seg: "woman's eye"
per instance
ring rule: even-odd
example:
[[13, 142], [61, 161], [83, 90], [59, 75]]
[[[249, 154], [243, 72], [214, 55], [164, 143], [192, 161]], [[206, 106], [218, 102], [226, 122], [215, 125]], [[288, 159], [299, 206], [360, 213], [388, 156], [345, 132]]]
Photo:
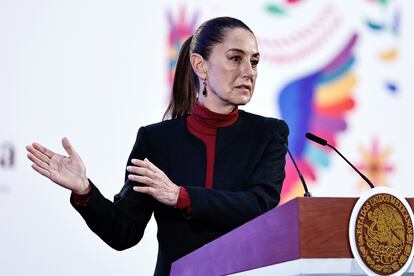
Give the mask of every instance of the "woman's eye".
[[260, 60], [251, 60], [251, 63], [252, 67], [256, 67], [258, 65], [259, 61]]
[[234, 56], [230, 57], [231, 60], [236, 62], [240, 62], [241, 61], [241, 57], [239, 56]]

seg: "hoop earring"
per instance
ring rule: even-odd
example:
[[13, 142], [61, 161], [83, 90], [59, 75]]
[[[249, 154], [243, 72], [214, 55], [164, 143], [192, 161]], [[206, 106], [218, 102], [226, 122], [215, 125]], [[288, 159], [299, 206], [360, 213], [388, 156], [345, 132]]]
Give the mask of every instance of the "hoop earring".
[[207, 84], [206, 85], [206, 80], [207, 79], [203, 80], [203, 85], [204, 85], [202, 93], [204, 97], [205, 96], [206, 97], [207, 96], [207, 92], [206, 88]]

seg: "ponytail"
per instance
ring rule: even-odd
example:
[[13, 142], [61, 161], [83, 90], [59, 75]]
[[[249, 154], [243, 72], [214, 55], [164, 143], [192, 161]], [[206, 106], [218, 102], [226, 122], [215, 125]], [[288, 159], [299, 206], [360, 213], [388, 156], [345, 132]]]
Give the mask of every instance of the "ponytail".
[[171, 99], [170, 97], [170, 102], [163, 116], [163, 120], [170, 118], [174, 119], [175, 118], [190, 114], [193, 107], [196, 101], [196, 97], [199, 86], [197, 77], [192, 68], [190, 62], [190, 48], [193, 36], [190, 36], [184, 43], [181, 48], [177, 62], [174, 78]]

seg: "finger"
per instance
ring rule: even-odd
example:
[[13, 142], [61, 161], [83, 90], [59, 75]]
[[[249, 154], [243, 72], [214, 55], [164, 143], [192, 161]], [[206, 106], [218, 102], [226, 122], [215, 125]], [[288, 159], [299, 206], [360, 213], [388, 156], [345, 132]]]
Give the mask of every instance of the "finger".
[[154, 172], [160, 170], [157, 167], [150, 162], [149, 162], [147, 158], [143, 159], [145, 160], [135, 159], [131, 159], [132, 164], [136, 165], [137, 166], [146, 168], [150, 169]]
[[42, 168], [35, 164], [32, 164], [32, 168], [39, 173], [44, 176], [48, 178], [50, 178], [50, 172]]
[[134, 186], [133, 189], [134, 191], [144, 193], [151, 195], [153, 195], [155, 191], [156, 190], [151, 187]]
[[134, 166], [127, 166], [127, 171], [129, 172], [143, 176], [153, 177], [154, 173], [154, 172], [147, 168]]
[[132, 174], [129, 174], [127, 178], [133, 181], [141, 183], [149, 186], [153, 186], [155, 182], [151, 179], [149, 177], [136, 175]]
[[62, 144], [65, 150], [68, 154], [70, 156], [76, 155], [76, 152], [73, 147], [69, 141], [67, 137], [64, 137], [62, 140]]
[[147, 168], [149, 167], [148, 163], [143, 160], [137, 159], [131, 159], [131, 163], [136, 166], [141, 167]]
[[47, 157], [52, 158], [52, 157], [55, 153], [52, 151], [43, 146], [38, 143], [34, 143], [32, 144], [33, 148], [34, 148], [47, 156]]
[[38, 150], [36, 150], [33, 146], [29, 145], [27, 146], [26, 147], [27, 151], [31, 154], [35, 156], [35, 157], [48, 164], [50, 160], [51, 159], [44, 154]]
[[160, 172], [158, 173], [164, 174], [162, 170], [161, 170], [150, 161], [149, 160], [148, 158], [145, 158], [144, 161], [145, 162], [148, 164], [149, 164], [149, 169], [155, 172]]
[[37, 157], [30, 153], [27, 154], [28, 159], [32, 161], [33, 163], [42, 168], [46, 170], [50, 169], [49, 168], [49, 167], [48, 163], [45, 162], [37, 158]]

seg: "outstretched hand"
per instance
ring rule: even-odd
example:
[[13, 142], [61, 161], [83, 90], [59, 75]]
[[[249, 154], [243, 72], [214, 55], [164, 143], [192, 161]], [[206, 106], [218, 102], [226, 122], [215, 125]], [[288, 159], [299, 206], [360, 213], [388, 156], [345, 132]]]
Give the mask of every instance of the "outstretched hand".
[[131, 173], [127, 176], [130, 180], [138, 182], [146, 186], [135, 186], [133, 191], [149, 194], [157, 200], [162, 203], [169, 206], [175, 206], [177, 202], [178, 198], [179, 191], [179, 187], [175, 184], [166, 176], [164, 172], [157, 167], [147, 159], [142, 160], [136, 159], [131, 160], [132, 165], [127, 167], [127, 171]]
[[27, 157], [33, 162], [32, 167], [35, 171], [48, 178], [57, 184], [78, 194], [83, 194], [87, 192], [89, 187], [89, 183], [86, 174], [86, 169], [79, 155], [73, 148], [68, 139], [66, 137], [62, 139], [62, 145], [69, 156], [64, 156], [56, 153], [37, 143], [26, 146], [28, 152]]

